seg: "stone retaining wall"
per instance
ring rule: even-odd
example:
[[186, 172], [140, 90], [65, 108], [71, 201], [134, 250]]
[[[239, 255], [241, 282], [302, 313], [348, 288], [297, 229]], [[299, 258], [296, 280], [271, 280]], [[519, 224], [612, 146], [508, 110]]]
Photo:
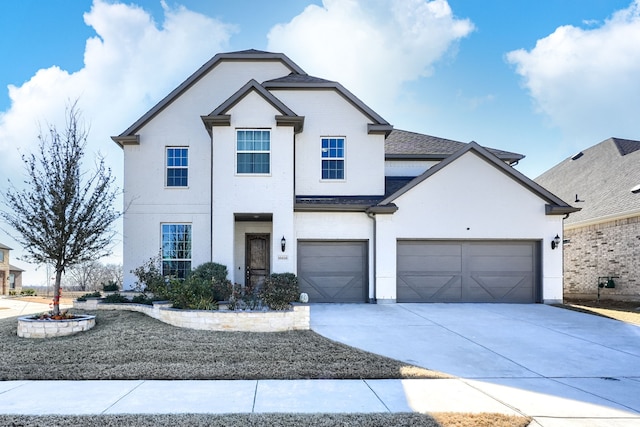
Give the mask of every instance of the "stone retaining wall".
[[48, 338], [72, 335], [79, 332], [87, 331], [95, 326], [95, 316], [91, 315], [83, 315], [74, 319], [54, 320], [40, 320], [29, 317], [19, 317], [17, 335], [24, 338]]
[[184, 310], [171, 308], [171, 303], [156, 303], [152, 306], [141, 304], [133, 304], [129, 303], [119, 304], [105, 303], [90, 299], [85, 302], [74, 301], [74, 308], [89, 310], [124, 310], [140, 312], [161, 321], [175, 326], [193, 329], [219, 331], [262, 332], [274, 332], [294, 330], [310, 330], [310, 313], [309, 306], [304, 304], [293, 304], [292, 310], [280, 311], [242, 311], [220, 310]]

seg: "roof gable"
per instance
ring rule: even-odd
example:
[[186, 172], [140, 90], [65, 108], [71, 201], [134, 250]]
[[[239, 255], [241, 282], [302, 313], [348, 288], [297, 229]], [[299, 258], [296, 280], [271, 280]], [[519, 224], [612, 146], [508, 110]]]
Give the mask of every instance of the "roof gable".
[[471, 142], [464, 147], [429, 169], [389, 196], [380, 202], [380, 205], [387, 205], [393, 203], [396, 199], [409, 191], [457, 160], [469, 152], [473, 153], [524, 187], [524, 188], [533, 193], [547, 202], [547, 214], [567, 214], [579, 210], [579, 208], [573, 208], [562, 200], [512, 167], [507, 164], [489, 151], [475, 142]]
[[388, 135], [393, 128], [389, 123], [347, 89], [343, 87], [340, 83], [311, 76], [292, 73], [287, 76], [266, 81], [261, 84], [269, 91], [278, 90], [334, 90], [363, 114], [372, 121], [368, 127], [368, 133], [381, 133]]
[[250, 93], [254, 92], [261, 96], [264, 100], [281, 113], [275, 117], [278, 125], [292, 125], [296, 133], [302, 131], [304, 117], [296, 114], [281, 101], [262, 86], [256, 80], [252, 79], [219, 106], [207, 116], [201, 116], [203, 122], [209, 133], [211, 133], [211, 126], [228, 126], [230, 123], [230, 117], [227, 113]]
[[282, 53], [273, 53], [251, 49], [248, 50], [217, 54], [203, 65], [176, 88], [122, 133], [112, 139], [122, 147], [126, 144], [134, 142], [135, 135], [141, 128], [186, 91], [195, 84], [223, 61], [276, 61], [281, 63], [293, 73], [298, 74], [307, 75], [302, 69], [285, 55]]

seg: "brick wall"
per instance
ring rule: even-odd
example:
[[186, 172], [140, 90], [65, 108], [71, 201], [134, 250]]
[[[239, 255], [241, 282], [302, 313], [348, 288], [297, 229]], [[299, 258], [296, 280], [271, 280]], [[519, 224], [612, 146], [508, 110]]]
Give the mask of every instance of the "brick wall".
[[633, 300], [640, 301], [640, 216], [631, 218], [622, 219], [565, 231], [564, 238], [571, 241], [564, 245], [564, 298], [595, 298], [597, 294], [598, 276], [620, 276], [619, 280], [614, 278], [616, 285], [615, 289], [601, 289], [601, 299]]

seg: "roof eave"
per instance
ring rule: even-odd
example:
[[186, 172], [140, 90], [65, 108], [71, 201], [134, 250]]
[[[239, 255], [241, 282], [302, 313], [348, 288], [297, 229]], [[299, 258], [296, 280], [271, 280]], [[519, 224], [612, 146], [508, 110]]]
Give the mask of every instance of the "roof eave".
[[140, 143], [140, 136], [136, 134], [134, 135], [127, 135], [113, 136], [110, 138], [122, 148], [126, 145], [139, 145]]
[[568, 215], [572, 213], [577, 212], [581, 210], [581, 208], [578, 208], [567, 205], [560, 205], [547, 204], [545, 207], [545, 215]]

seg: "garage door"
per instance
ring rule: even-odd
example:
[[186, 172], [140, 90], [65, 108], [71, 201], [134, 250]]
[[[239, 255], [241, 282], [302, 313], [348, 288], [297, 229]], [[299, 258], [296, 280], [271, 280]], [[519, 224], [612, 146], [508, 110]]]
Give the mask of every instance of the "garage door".
[[298, 278], [301, 292], [308, 293], [310, 302], [366, 302], [367, 293], [367, 242], [363, 241], [298, 241]]
[[397, 302], [485, 302], [530, 303], [536, 302], [539, 277], [536, 250], [537, 242], [525, 241], [399, 241], [397, 253]]

